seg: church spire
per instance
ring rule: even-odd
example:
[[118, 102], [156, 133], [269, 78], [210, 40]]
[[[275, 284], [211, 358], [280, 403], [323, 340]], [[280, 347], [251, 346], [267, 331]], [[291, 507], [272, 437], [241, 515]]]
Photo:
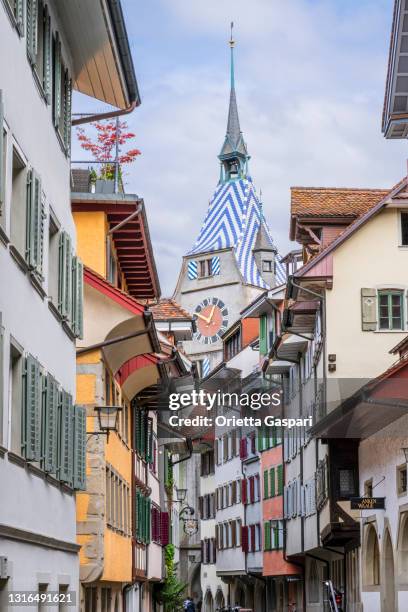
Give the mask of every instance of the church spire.
[[231, 22], [231, 35], [229, 43], [231, 55], [230, 60], [230, 95], [228, 116], [227, 129], [225, 140], [219, 156], [222, 165], [221, 172], [221, 182], [223, 182], [244, 176], [247, 172], [247, 164], [249, 157], [240, 127], [235, 88], [234, 49], [235, 43], [233, 36], [233, 22]]

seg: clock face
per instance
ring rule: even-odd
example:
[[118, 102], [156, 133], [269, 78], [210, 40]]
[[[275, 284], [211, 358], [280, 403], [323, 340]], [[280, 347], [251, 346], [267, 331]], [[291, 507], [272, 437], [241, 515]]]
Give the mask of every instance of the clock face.
[[194, 315], [196, 322], [197, 331], [195, 337], [195, 339], [206, 344], [212, 344], [218, 341], [227, 328], [228, 324], [228, 310], [225, 304], [218, 298], [206, 298], [196, 307]]

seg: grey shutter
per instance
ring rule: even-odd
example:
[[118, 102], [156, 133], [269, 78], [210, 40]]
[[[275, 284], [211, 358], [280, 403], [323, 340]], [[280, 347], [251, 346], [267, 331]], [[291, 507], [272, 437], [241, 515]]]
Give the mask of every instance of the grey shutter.
[[59, 394], [58, 385], [55, 379], [48, 373], [45, 379], [46, 389], [43, 418], [43, 453], [44, 471], [55, 474], [57, 470], [57, 430], [58, 408], [58, 400]]
[[5, 144], [4, 133], [4, 111], [3, 92], [0, 88], [0, 217], [2, 216], [4, 211], [5, 189], [5, 153], [4, 148]]
[[82, 338], [83, 334], [83, 265], [80, 259], [76, 256], [72, 258], [72, 329], [76, 337]]
[[21, 37], [24, 35], [24, 0], [15, 0], [15, 17], [18, 31]]
[[61, 80], [62, 76], [61, 55], [61, 45], [58, 32], [56, 32], [54, 42], [54, 73], [53, 77], [54, 83], [53, 108], [53, 112], [54, 126], [58, 128], [61, 114]]
[[71, 486], [73, 479], [73, 419], [74, 415], [73, 412], [72, 397], [66, 392], [62, 390], [60, 401], [59, 430], [59, 479]]
[[44, 68], [43, 86], [45, 95], [48, 105], [51, 100], [51, 92], [52, 78], [51, 74], [52, 70], [52, 44], [51, 21], [47, 5], [44, 9]]
[[71, 321], [72, 301], [72, 257], [70, 236], [65, 232], [61, 232], [59, 242], [59, 259], [58, 308], [60, 313], [66, 320]]
[[40, 366], [38, 362], [32, 355], [28, 355], [25, 360], [24, 384], [23, 389], [23, 448], [25, 458], [29, 461], [40, 461], [41, 455], [41, 438], [40, 434], [41, 430], [41, 393]]
[[27, 187], [26, 234], [26, 260], [31, 270], [36, 272], [41, 276], [42, 268], [42, 255], [44, 235], [43, 236], [44, 208], [42, 201], [42, 197], [41, 180], [38, 174], [33, 169], [29, 171], [27, 179], [28, 183]]
[[361, 302], [362, 324], [362, 331], [375, 331], [377, 328], [377, 292], [375, 289], [365, 288], [361, 288]]
[[74, 488], [78, 490], [86, 490], [86, 410], [84, 407], [76, 405], [74, 409], [75, 413], [74, 426]]
[[67, 69], [64, 76], [64, 94], [65, 98], [64, 105], [64, 142], [67, 152], [71, 151], [70, 150], [71, 142], [71, 123], [72, 101], [72, 82], [69, 76]]
[[38, 14], [38, 0], [26, 0], [26, 9], [27, 25], [26, 36], [27, 52], [30, 62], [34, 65], [36, 61], [37, 51], [37, 42], [38, 30], [37, 26]]

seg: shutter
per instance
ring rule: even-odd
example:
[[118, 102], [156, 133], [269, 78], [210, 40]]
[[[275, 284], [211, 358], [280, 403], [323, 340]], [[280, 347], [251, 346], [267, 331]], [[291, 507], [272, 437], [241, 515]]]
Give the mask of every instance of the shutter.
[[231, 546], [235, 548], [237, 543], [236, 542], [236, 520], [232, 520], [230, 524], [231, 526]]
[[86, 410], [84, 407], [76, 405], [74, 408], [74, 476], [73, 480], [74, 488], [78, 490], [86, 490]]
[[267, 317], [266, 315], [262, 315], [259, 320], [259, 351], [262, 356], [266, 354], [268, 350], [267, 341]]
[[237, 482], [234, 480], [232, 483], [232, 495], [231, 504], [233, 505], [237, 503]]
[[218, 256], [213, 256], [211, 262], [211, 267], [212, 275], [219, 275], [220, 273], [220, 257]]
[[58, 129], [61, 113], [61, 80], [62, 76], [61, 55], [61, 44], [58, 32], [56, 32], [54, 40], [54, 68], [53, 81], [54, 85], [53, 106], [53, 112], [54, 126]]
[[265, 522], [264, 523], [264, 549], [265, 551], [270, 550], [270, 523], [271, 522], [267, 521]]
[[247, 440], [245, 437], [240, 440], [240, 457], [241, 459], [245, 459], [247, 456]]
[[250, 499], [250, 503], [252, 503], [255, 501], [254, 488], [254, 477], [250, 475], [249, 480]]
[[260, 476], [261, 475], [257, 474], [255, 476], [255, 501], [260, 501], [261, 497], [260, 490]]
[[288, 437], [287, 432], [288, 431], [284, 430], [283, 435], [283, 445], [284, 457], [284, 461], [287, 462], [289, 457], [288, 456]]
[[44, 68], [43, 86], [47, 104], [50, 104], [51, 98], [51, 90], [52, 78], [51, 74], [52, 70], [52, 48], [51, 25], [51, 21], [48, 8], [46, 5], [44, 8], [44, 36], [43, 40], [44, 48]]
[[153, 443], [153, 419], [149, 417], [147, 417], [147, 438], [146, 459], [147, 463], [151, 464], [153, 459], [153, 451], [152, 447]]
[[42, 201], [41, 180], [37, 173], [33, 169], [28, 172], [27, 179], [26, 227], [26, 260], [30, 268], [40, 274], [42, 270], [43, 227], [44, 211]]
[[211, 539], [212, 549], [212, 556], [211, 563], [214, 564], [216, 563], [216, 539], [214, 538]]
[[283, 521], [278, 521], [277, 524], [279, 530], [278, 533], [278, 547], [279, 549], [283, 549], [283, 543], [284, 529], [284, 525]]
[[71, 486], [73, 479], [73, 432], [74, 408], [72, 404], [72, 397], [66, 392], [62, 390], [60, 401], [60, 416], [59, 423], [60, 427], [59, 436], [60, 453], [59, 460], [59, 479]]
[[72, 259], [72, 305], [71, 309], [72, 313], [72, 330], [77, 338], [83, 338], [83, 265], [81, 261], [78, 257], [74, 256]]
[[268, 470], [264, 470], [264, 499], [268, 499], [269, 495], [269, 477]]
[[45, 380], [46, 384], [46, 392], [45, 409], [43, 417], [43, 451], [44, 471], [48, 473], [55, 474], [57, 470], [57, 442], [58, 402], [59, 391], [56, 380], [48, 373]]
[[288, 488], [286, 485], [284, 488], [284, 517], [285, 519], [289, 518], [288, 505]]
[[247, 504], [247, 479], [245, 478], [241, 480], [241, 499], [243, 504]]
[[4, 109], [3, 92], [0, 88], [0, 218], [3, 214], [3, 210], [5, 197], [5, 151], [4, 126]]
[[169, 544], [169, 516], [168, 512], [161, 512], [161, 523], [160, 527], [161, 535], [161, 546], [165, 546]]
[[279, 465], [277, 468], [278, 491], [277, 493], [278, 495], [282, 495], [283, 487], [283, 465]]
[[41, 455], [41, 389], [40, 366], [37, 360], [33, 356], [28, 355], [25, 361], [25, 365], [23, 403], [23, 446], [25, 458], [29, 461], [40, 461]]
[[24, 35], [24, 0], [15, 0], [15, 17], [17, 25], [17, 28], [21, 37]]
[[248, 552], [248, 527], [246, 526], [242, 526], [241, 529], [241, 547], [243, 552], [246, 553]]
[[248, 547], [251, 552], [254, 552], [256, 548], [255, 543], [255, 525], [251, 525], [249, 529], [250, 529], [250, 539], [251, 541], [249, 547]]
[[72, 291], [72, 264], [71, 241], [69, 235], [65, 232], [61, 232], [59, 239], [59, 261], [58, 308], [61, 315], [65, 320], [70, 321], [71, 319], [72, 299], [71, 295]]
[[361, 301], [362, 323], [362, 331], [375, 331], [377, 328], [377, 293], [375, 289], [365, 288], [361, 288]]
[[151, 541], [151, 499], [147, 497], [146, 502], [146, 542], [149, 544]]
[[26, 36], [27, 54], [30, 62], [33, 66], [36, 62], [37, 50], [37, 38], [38, 34], [37, 30], [38, 10], [38, 0], [26, 0], [26, 17], [27, 21]]
[[197, 278], [198, 276], [198, 265], [197, 261], [193, 260], [188, 262], [187, 270], [188, 272], [188, 278], [189, 280], [193, 280]]
[[302, 512], [301, 488], [301, 484], [299, 476], [296, 482], [296, 493], [295, 491], [296, 499], [296, 512], [297, 516], [301, 516]]
[[67, 69], [65, 72], [64, 86], [65, 84], [64, 93], [65, 97], [64, 110], [64, 142], [67, 152], [69, 152], [71, 147], [71, 123], [72, 101], [72, 82], [69, 76]]
[[270, 496], [273, 497], [276, 495], [275, 478], [275, 468], [270, 468], [269, 472], [270, 484]]
[[280, 536], [279, 527], [279, 523], [277, 522], [275, 522], [274, 529], [274, 549], [278, 549], [279, 547], [279, 534]]
[[204, 518], [203, 513], [204, 505], [203, 500], [203, 496], [200, 496], [198, 500], [199, 504], [199, 512], [200, 516], [202, 519]]

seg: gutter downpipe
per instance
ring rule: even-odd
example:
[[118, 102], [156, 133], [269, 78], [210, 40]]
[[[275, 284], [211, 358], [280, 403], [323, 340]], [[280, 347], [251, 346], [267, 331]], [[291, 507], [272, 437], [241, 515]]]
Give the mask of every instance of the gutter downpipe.
[[124, 109], [113, 111], [109, 111], [102, 113], [96, 114], [76, 113], [72, 115], [79, 118], [71, 120], [71, 126], [76, 126], [94, 122], [103, 120], [107, 119], [116, 118], [122, 116], [127, 115], [133, 112], [140, 103], [134, 100], [131, 104]]

